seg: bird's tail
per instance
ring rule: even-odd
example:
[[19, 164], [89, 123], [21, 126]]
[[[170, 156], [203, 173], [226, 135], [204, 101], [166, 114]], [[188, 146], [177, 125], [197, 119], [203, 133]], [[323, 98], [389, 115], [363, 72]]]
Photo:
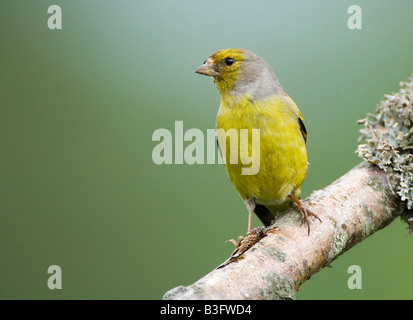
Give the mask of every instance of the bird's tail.
[[290, 205], [290, 201], [285, 201], [284, 203], [277, 205], [269, 205], [265, 206], [260, 204], [256, 204], [255, 213], [261, 221], [266, 227], [271, 225], [274, 219], [278, 212], [281, 212], [287, 210]]
[[270, 212], [264, 205], [258, 204], [257, 204], [255, 208], [255, 213], [261, 221], [266, 227], [271, 225], [271, 223], [274, 218], [274, 217]]

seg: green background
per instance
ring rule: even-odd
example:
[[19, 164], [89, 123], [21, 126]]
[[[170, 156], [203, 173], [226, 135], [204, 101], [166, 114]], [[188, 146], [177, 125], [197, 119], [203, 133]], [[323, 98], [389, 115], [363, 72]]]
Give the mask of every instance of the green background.
[[[159, 128], [173, 129], [175, 120], [183, 120], [185, 130], [199, 127], [203, 132], [214, 127], [220, 96], [211, 79], [192, 73], [214, 50], [231, 47], [245, 48], [258, 53], [273, 67], [285, 89], [302, 110], [308, 132], [309, 171], [303, 186], [303, 197], [329, 184], [361, 161], [355, 154], [359, 128], [356, 121], [375, 109], [383, 94], [398, 91], [398, 81], [407, 80], [413, 70], [412, 1], [280, 1], [33, 1], [1, 0], [0, 6], [0, 299], [160, 299], [166, 291], [176, 286], [191, 284], [225, 260], [234, 248], [224, 240], [246, 233], [247, 213], [244, 204], [232, 186], [222, 165], [154, 165], [151, 152], [158, 142], [152, 141], [152, 133]], [[303, 285], [297, 295], [298, 299], [413, 299], [413, 240], [407, 233], [406, 225], [398, 220], [346, 253]], [[47, 8], [53, 4], [61, 5], [63, 15], [63, 30], [49, 30]], [[63, 290], [49, 290], [47, 268], [56, 264], [63, 269]], [[349, 30], [347, 7], [356, 3], [362, 7], [362, 30]], [[359, 265], [362, 269], [362, 290], [350, 290], [347, 286], [349, 265]]]

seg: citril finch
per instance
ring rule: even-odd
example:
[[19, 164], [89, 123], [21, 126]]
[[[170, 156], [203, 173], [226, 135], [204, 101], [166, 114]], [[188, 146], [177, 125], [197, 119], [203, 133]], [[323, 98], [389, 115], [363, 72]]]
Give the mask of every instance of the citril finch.
[[[240, 49], [224, 49], [214, 53], [194, 72], [212, 77], [221, 96], [216, 122], [218, 148], [225, 161], [225, 168], [233, 185], [244, 201], [249, 212], [248, 225], [248, 234], [251, 230], [251, 219], [254, 211], [265, 226], [269, 226], [277, 212], [287, 209], [292, 202], [307, 223], [309, 234], [310, 230], [309, 216], [318, 217], [304, 206], [299, 199], [302, 184], [306, 175], [308, 166], [306, 146], [307, 133], [301, 112], [293, 101], [284, 91], [271, 67], [260, 57], [251, 51]], [[241, 149], [238, 155], [237, 161], [231, 161], [231, 143], [236, 144], [236, 148], [242, 148], [241, 139], [232, 140], [230, 135], [221, 134], [217, 131], [228, 132], [232, 130], [240, 137], [242, 129], [248, 129], [248, 151], [252, 165], [256, 160], [259, 164], [259, 170], [253, 174], [243, 174], [242, 169], [248, 167], [241, 160]], [[253, 148], [252, 129], [259, 129], [259, 150]]]

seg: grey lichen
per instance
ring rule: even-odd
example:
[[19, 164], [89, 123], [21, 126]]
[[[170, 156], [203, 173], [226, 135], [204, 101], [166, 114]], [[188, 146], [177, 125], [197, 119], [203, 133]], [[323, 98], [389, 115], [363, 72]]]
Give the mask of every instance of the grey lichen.
[[281, 276], [275, 273], [274, 274], [265, 276], [265, 281], [269, 284], [268, 287], [260, 289], [260, 294], [263, 299], [268, 300], [294, 300], [296, 299], [294, 287], [294, 281], [290, 278], [286, 276]]
[[266, 247], [262, 250], [265, 254], [267, 256], [276, 260], [280, 262], [284, 262], [285, 261], [286, 253], [281, 251], [274, 247], [270, 246], [271, 247]]
[[363, 211], [366, 218], [366, 222], [363, 227], [362, 231], [363, 233], [363, 237], [365, 237], [373, 233], [374, 233], [375, 227], [374, 222], [374, 218], [375, 214], [374, 213], [368, 206], [364, 206]]
[[368, 180], [364, 182], [364, 184], [371, 187], [375, 190], [378, 191], [382, 191], [382, 185], [380, 180], [375, 176], [371, 176]]
[[371, 163], [388, 172], [395, 172], [399, 177], [399, 182], [396, 190], [401, 199], [406, 205], [409, 211], [413, 209], [413, 76], [406, 82], [400, 82], [401, 88], [399, 92], [388, 95], [384, 95], [385, 99], [378, 104], [376, 111], [376, 115], [368, 114], [366, 118], [358, 121], [359, 124], [365, 125], [360, 131], [361, 135], [356, 153], [367, 162]]
[[331, 241], [331, 248], [328, 254], [327, 262], [330, 263], [340, 255], [344, 250], [348, 242], [348, 235], [345, 229], [338, 227], [335, 231], [333, 237]]

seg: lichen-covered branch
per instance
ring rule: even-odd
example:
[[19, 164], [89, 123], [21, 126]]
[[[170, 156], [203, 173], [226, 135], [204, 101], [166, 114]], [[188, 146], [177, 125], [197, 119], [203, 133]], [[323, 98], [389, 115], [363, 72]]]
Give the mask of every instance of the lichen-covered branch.
[[244, 253], [242, 258], [220, 269], [215, 270], [188, 287], [178, 287], [167, 292], [163, 299], [293, 299], [301, 284], [344, 252], [370, 235], [389, 224], [400, 212], [400, 202], [389, 181], [389, 174], [364, 164], [356, 167], [326, 188], [313, 193], [304, 203], [321, 218], [322, 224], [317, 219], [312, 223], [310, 236], [307, 232], [307, 227], [301, 224], [300, 215], [292, 210], [287, 211], [274, 222], [279, 228], [270, 233], [252, 248]]
[[[407, 209], [402, 218], [410, 224], [410, 231], [413, 232], [413, 76], [406, 82], [400, 82], [401, 90], [396, 93], [385, 95], [385, 99], [380, 102], [376, 109], [376, 115], [368, 114], [366, 118], [358, 121], [365, 126], [360, 130], [362, 134], [359, 141], [359, 145], [357, 151], [358, 155], [366, 161], [375, 165], [387, 172], [395, 173], [399, 181], [395, 189], [403, 202], [406, 203]], [[364, 145], [360, 142], [365, 140]]]
[[279, 215], [272, 226], [278, 226], [267, 231], [266, 236], [238, 258], [222, 268], [214, 270], [193, 284], [186, 287], [182, 286], [173, 289], [165, 294], [164, 299], [295, 299], [295, 293], [304, 282], [343, 253], [370, 235], [387, 225], [399, 215], [408, 222], [413, 232], [413, 77], [407, 82], [403, 82], [400, 92], [387, 96], [377, 107], [377, 115], [370, 115], [359, 123], [364, 124], [361, 140], [365, 140], [366, 144], [360, 144], [356, 151], [365, 161], [325, 188], [314, 192], [303, 203], [322, 220], [322, 224], [314, 218], [311, 225], [311, 234], [308, 235], [306, 226], [301, 224], [301, 219], [298, 213], [291, 209]]

